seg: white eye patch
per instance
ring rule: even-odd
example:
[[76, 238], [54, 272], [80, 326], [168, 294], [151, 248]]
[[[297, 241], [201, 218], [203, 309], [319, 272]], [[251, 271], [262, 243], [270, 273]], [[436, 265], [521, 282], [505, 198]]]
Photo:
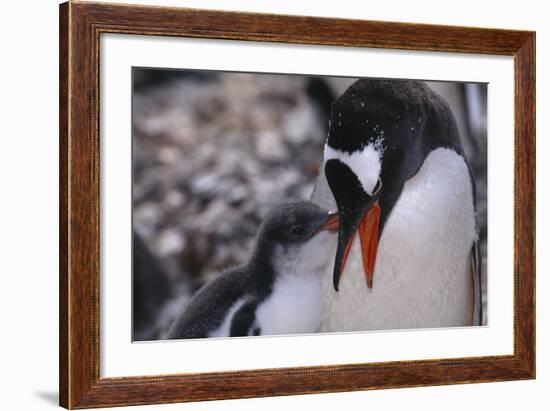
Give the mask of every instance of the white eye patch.
[[331, 159], [336, 159], [347, 165], [354, 173], [358, 178], [365, 192], [372, 195], [380, 176], [381, 170], [381, 163], [383, 151], [381, 145], [376, 141], [365, 146], [360, 150], [349, 153], [333, 148], [326, 144], [324, 151], [324, 160], [325, 162]]

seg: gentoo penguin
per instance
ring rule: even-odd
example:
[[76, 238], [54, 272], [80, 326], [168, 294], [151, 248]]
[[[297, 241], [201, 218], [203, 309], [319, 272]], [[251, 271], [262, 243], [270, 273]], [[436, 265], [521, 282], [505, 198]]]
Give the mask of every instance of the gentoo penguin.
[[217, 337], [301, 333], [311, 333], [316, 331], [320, 322], [322, 306], [321, 276], [332, 263], [334, 242], [328, 241], [330, 232], [336, 233], [338, 225], [338, 215], [328, 212], [309, 202], [281, 205], [267, 216], [259, 230], [254, 251], [249, 261], [242, 266], [228, 270], [199, 290], [183, 313], [175, 321], [169, 334], [170, 339]]
[[446, 102], [423, 82], [415, 81], [361, 79], [352, 84], [332, 105], [329, 131], [324, 153], [324, 165], [311, 200], [325, 208], [338, 210], [340, 222], [338, 242], [334, 268], [326, 273], [324, 283], [325, 304], [321, 331], [346, 331], [466, 326], [479, 324], [481, 316], [480, 268], [476, 229], [474, 184], [468, 163], [464, 156], [453, 114]]

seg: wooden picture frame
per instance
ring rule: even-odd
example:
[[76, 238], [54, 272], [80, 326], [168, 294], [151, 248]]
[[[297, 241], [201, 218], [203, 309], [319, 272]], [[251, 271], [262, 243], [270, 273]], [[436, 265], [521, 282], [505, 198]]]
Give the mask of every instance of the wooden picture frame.
[[[193, 9], [69, 2], [60, 5], [60, 349], [60, 405], [67, 408], [84, 408], [329, 392], [528, 379], [535, 378], [535, 32], [367, 21], [197, 10]], [[445, 52], [477, 53], [513, 56], [515, 77], [514, 284], [514, 354], [467, 358], [340, 365], [138, 377], [100, 378], [99, 299], [100, 208], [99, 163], [99, 55], [100, 33], [123, 33], [127, 34], [277, 42]]]

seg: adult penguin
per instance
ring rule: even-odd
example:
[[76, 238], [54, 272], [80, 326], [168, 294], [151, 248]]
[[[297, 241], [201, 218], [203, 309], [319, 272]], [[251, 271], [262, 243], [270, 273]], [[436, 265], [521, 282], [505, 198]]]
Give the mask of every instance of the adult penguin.
[[352, 84], [332, 105], [328, 137], [324, 153], [324, 163], [312, 199], [322, 207], [338, 211], [340, 217], [338, 242], [334, 268], [324, 276], [324, 306], [321, 331], [346, 331], [442, 327], [478, 325], [481, 321], [480, 262], [477, 239], [474, 181], [462, 148], [454, 116], [446, 102], [423, 82], [415, 81], [361, 79]]

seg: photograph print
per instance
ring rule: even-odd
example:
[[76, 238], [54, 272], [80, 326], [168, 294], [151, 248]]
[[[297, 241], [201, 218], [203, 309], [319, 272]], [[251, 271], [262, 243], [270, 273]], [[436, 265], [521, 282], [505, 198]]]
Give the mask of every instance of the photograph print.
[[328, 77], [290, 74], [270, 74], [134, 67], [132, 71], [132, 133], [133, 341], [144, 341], [466, 327], [487, 325], [487, 83], [448, 82], [405, 79]]

